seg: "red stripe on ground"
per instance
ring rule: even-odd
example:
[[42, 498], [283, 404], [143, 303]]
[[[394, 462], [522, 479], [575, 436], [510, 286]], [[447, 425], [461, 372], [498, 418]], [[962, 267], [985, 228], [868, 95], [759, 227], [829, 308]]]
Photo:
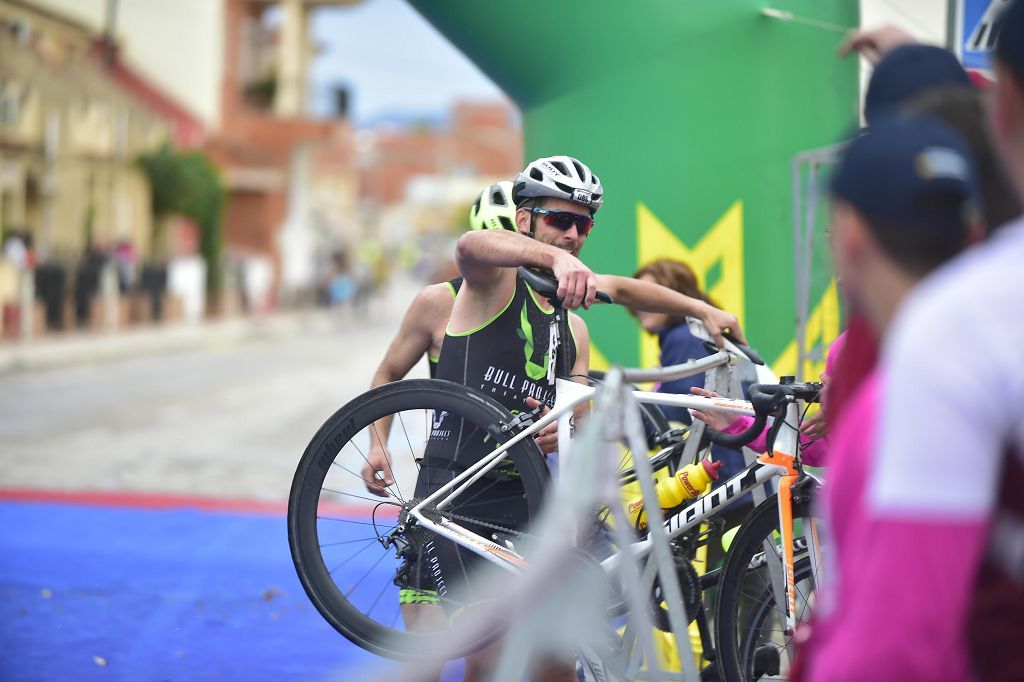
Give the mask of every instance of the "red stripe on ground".
[[[255, 514], [284, 515], [287, 510], [287, 503], [245, 499], [218, 498], [150, 493], [92, 491], [61, 491], [38, 489], [0, 488], [0, 501], [12, 501], [54, 503], [153, 509], [192, 509]], [[322, 504], [319, 509], [320, 514], [345, 517], [369, 517], [374, 507], [366, 505]], [[397, 517], [397, 508], [389, 506], [379, 509], [376, 517], [391, 518]]]

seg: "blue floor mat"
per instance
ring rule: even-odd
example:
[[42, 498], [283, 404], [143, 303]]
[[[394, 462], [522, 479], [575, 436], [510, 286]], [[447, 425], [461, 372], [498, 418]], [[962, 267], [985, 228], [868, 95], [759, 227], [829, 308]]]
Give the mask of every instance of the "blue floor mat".
[[[365, 680], [389, 678], [394, 670], [338, 635], [313, 608], [298, 582], [289, 554], [284, 517], [178, 509], [166, 510], [132, 509], [46, 503], [4, 502], [0, 508], [0, 680]], [[444, 679], [461, 679], [456, 666], [451, 666]]]

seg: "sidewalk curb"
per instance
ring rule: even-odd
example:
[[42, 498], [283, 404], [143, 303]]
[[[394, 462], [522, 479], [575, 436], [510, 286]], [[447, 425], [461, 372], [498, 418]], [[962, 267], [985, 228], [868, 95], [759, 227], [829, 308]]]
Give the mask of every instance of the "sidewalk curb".
[[58, 338], [41, 340], [25, 344], [14, 342], [0, 344], [0, 375], [78, 365], [102, 363], [127, 358], [213, 348], [220, 348], [257, 340], [290, 336], [307, 330], [326, 331], [337, 329], [342, 319], [333, 310], [318, 310], [283, 313], [260, 317], [241, 317], [195, 324], [180, 324], [127, 330], [115, 333], [99, 334], [73, 334]]

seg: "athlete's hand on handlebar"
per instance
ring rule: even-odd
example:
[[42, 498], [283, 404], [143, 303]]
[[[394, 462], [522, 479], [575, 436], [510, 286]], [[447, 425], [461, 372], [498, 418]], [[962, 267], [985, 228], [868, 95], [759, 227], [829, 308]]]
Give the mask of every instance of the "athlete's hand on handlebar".
[[369, 452], [361, 472], [366, 488], [370, 493], [382, 497], [389, 497], [387, 487], [394, 484], [394, 478], [387, 453], [375, 444]]
[[597, 280], [595, 274], [577, 258], [567, 252], [560, 252], [552, 264], [552, 271], [558, 282], [557, 296], [566, 310], [575, 310], [581, 307], [588, 309], [594, 302], [597, 292]]
[[744, 345], [748, 345], [740, 327], [738, 319], [735, 315], [706, 304], [704, 308], [697, 316], [720, 348], [725, 346], [724, 334], [729, 334], [732, 339]]

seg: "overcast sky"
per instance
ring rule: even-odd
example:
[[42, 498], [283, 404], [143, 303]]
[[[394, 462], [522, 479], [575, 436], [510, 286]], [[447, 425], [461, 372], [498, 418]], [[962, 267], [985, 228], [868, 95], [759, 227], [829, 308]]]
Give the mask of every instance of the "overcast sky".
[[322, 114], [331, 107], [330, 84], [347, 84], [350, 88], [350, 113], [361, 123], [393, 115], [404, 117], [435, 117], [445, 112], [454, 101], [461, 99], [494, 100], [502, 97], [500, 90], [424, 19], [403, 0], [368, 0], [354, 7], [324, 7], [313, 12], [312, 36], [322, 51], [313, 61], [311, 75], [315, 111]]

